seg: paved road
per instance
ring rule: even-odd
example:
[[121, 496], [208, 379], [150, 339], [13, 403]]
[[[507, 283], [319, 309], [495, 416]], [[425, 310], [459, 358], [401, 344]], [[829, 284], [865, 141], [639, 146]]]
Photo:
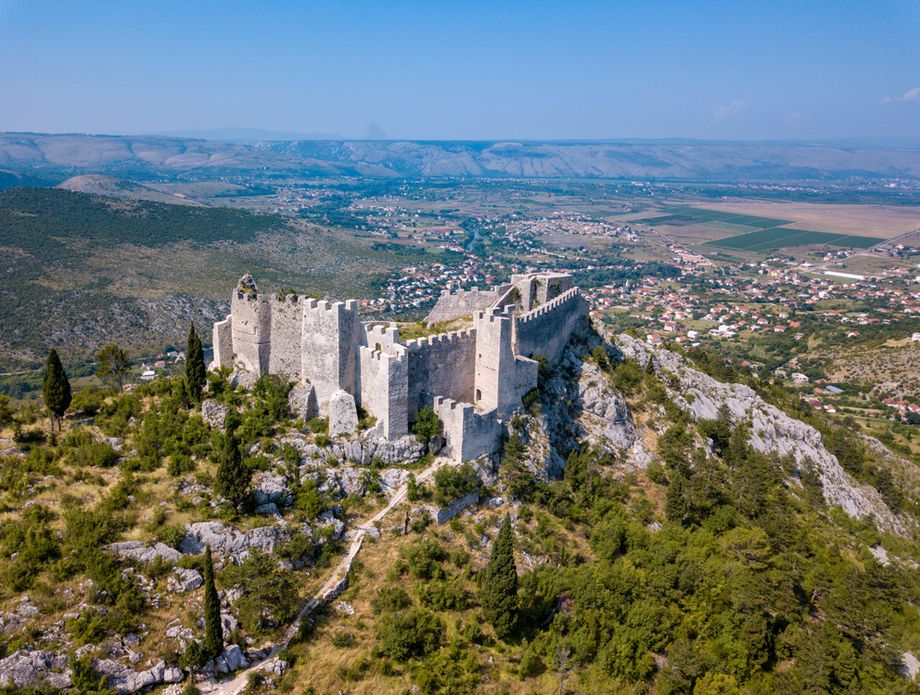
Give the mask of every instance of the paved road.
[[[345, 588], [349, 571], [355, 558], [358, 554], [368, 533], [394, 509], [406, 499], [409, 488], [405, 483], [393, 493], [385, 506], [374, 515], [358, 524], [349, 532], [350, 542], [348, 553], [336, 564], [327, 580], [307, 603], [283, 635], [280, 641], [272, 645], [269, 655], [236, 674], [232, 679], [220, 681], [209, 678], [196, 684], [201, 692], [216, 695], [236, 695], [246, 688], [250, 674], [260, 671], [265, 664], [287, 646], [297, 633], [302, 621], [318, 606], [335, 597]], [[416, 477], [417, 481], [421, 482], [431, 477], [439, 467], [452, 464], [450, 460], [440, 457]]]

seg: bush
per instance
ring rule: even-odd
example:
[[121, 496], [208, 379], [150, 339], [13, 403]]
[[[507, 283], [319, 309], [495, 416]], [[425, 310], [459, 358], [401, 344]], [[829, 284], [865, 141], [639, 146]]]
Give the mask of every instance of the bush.
[[227, 567], [224, 571], [224, 580], [227, 585], [239, 584], [244, 593], [236, 604], [237, 617], [249, 633], [259, 634], [288, 623], [296, 616], [299, 605], [297, 586], [291, 573], [281, 569], [273, 556], [264, 553], [252, 552], [241, 565]]
[[448, 580], [427, 582], [420, 587], [418, 591], [420, 600], [423, 605], [434, 610], [442, 611], [465, 610], [469, 604], [469, 596], [459, 579], [453, 578]]
[[332, 635], [331, 642], [336, 648], [347, 648], [352, 647], [355, 643], [355, 638], [353, 634], [345, 630], [338, 630]]
[[378, 614], [386, 612], [394, 612], [408, 607], [412, 605], [412, 600], [402, 587], [392, 586], [385, 586], [378, 590], [377, 594], [371, 603], [374, 612]]
[[409, 569], [413, 576], [423, 579], [430, 579], [443, 577], [444, 573], [441, 565], [448, 555], [438, 542], [431, 538], [424, 538], [417, 541], [407, 548], [403, 553], [408, 565]]
[[109, 468], [115, 465], [119, 458], [118, 454], [109, 444], [102, 442], [95, 441], [82, 445], [70, 452], [68, 459], [71, 465]]
[[418, 411], [415, 422], [412, 429], [418, 440], [423, 443], [426, 443], [439, 434], [441, 423], [431, 407], [425, 406]]
[[402, 611], [385, 613], [378, 620], [377, 630], [381, 652], [386, 656], [400, 662], [416, 657], [424, 656], [432, 652], [441, 645], [446, 625], [433, 613], [424, 609], [407, 609]]
[[157, 540], [173, 548], [177, 549], [180, 544], [186, 535], [185, 527], [180, 524], [172, 524], [162, 527], [157, 534]]
[[307, 422], [306, 425], [309, 430], [315, 434], [324, 434], [328, 435], [329, 426], [328, 419], [324, 417], [314, 417]]
[[435, 474], [435, 502], [440, 506], [445, 506], [479, 488], [481, 484], [478, 474], [471, 464], [465, 463], [459, 467], [447, 466], [440, 468]]

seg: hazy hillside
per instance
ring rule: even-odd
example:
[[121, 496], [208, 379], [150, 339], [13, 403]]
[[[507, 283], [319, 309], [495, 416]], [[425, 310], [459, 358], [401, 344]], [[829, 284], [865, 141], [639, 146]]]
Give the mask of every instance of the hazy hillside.
[[102, 173], [159, 176], [215, 176], [218, 172], [303, 173], [312, 175], [523, 177], [553, 178], [576, 177], [711, 180], [832, 180], [853, 177], [887, 177], [920, 178], [920, 149], [797, 143], [627, 142], [478, 142], [354, 141], [293, 141], [244, 144], [155, 136], [107, 136], [103, 135], [0, 133], [0, 166], [15, 172], [55, 172], [63, 179], [79, 173]]
[[180, 340], [191, 318], [206, 329], [210, 322], [222, 316], [232, 287], [243, 272], [255, 272], [269, 289], [291, 285], [320, 294], [367, 293], [371, 282], [395, 261], [394, 254], [304, 223], [226, 208], [194, 207], [87, 195], [58, 189], [20, 188], [0, 192], [0, 304], [0, 371], [38, 365], [50, 346], [63, 347], [73, 360], [88, 357], [107, 342], [116, 341], [130, 348], [135, 355]]

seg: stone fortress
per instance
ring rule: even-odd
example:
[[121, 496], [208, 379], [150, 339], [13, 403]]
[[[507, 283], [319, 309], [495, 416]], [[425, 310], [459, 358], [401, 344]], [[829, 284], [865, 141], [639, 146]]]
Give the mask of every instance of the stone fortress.
[[330, 435], [346, 435], [358, 429], [358, 406], [378, 421], [369, 434], [392, 441], [407, 436], [419, 410], [430, 406], [441, 421], [445, 455], [462, 462], [499, 450], [503, 425], [522, 404], [522, 397], [537, 386], [539, 355], [551, 363], [558, 358], [579, 321], [588, 315], [588, 304], [569, 275], [554, 273], [513, 274], [510, 282], [487, 290], [444, 291], [427, 318], [429, 326], [446, 321], [470, 320], [469, 327], [402, 342], [397, 324], [360, 320], [356, 301], [322, 301], [295, 295], [261, 294], [251, 276], [245, 275], [232, 293], [230, 317], [213, 325], [214, 367], [229, 367], [256, 375], [268, 373], [287, 376], [305, 391], [303, 417], [328, 416]]

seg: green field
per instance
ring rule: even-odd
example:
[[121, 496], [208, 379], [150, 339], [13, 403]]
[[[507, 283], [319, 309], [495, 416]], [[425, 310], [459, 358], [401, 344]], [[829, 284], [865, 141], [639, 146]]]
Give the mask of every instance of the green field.
[[647, 224], [657, 224], [675, 226], [683, 226], [693, 224], [719, 222], [756, 228], [767, 228], [780, 226], [791, 223], [791, 221], [781, 219], [739, 214], [715, 210], [709, 210], [686, 206], [682, 207], [669, 208], [666, 215], [640, 219], [635, 221]]
[[788, 247], [819, 244], [857, 248], [868, 248], [880, 242], [879, 238], [822, 232], [782, 227], [772, 227], [709, 242], [705, 245], [749, 251], [767, 251]]

